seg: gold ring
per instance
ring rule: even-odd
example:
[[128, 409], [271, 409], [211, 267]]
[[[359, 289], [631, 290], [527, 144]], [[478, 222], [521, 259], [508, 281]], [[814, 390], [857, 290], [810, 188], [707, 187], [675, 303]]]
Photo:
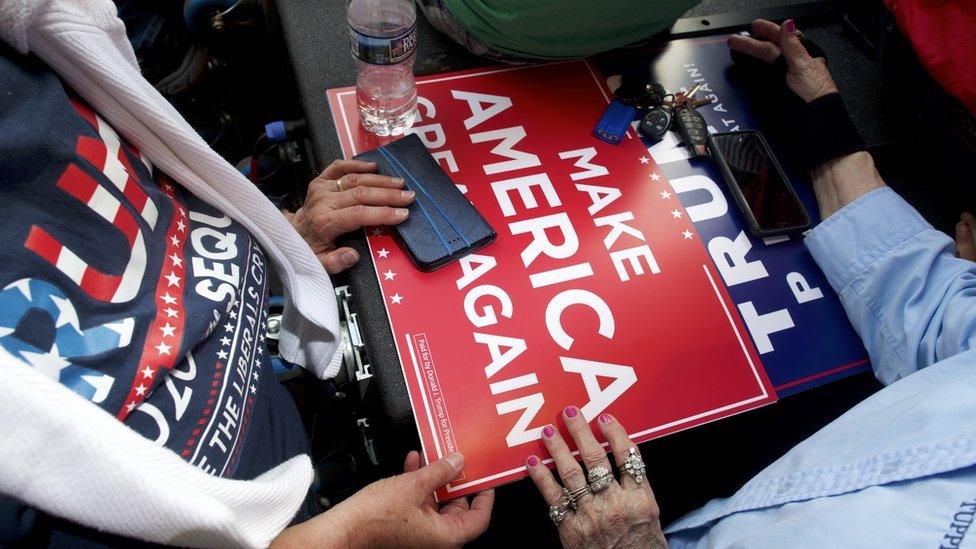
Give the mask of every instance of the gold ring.
[[342, 177], [341, 177], [335, 181], [337, 189], [340, 192], [344, 191], [342, 180], [344, 176]]

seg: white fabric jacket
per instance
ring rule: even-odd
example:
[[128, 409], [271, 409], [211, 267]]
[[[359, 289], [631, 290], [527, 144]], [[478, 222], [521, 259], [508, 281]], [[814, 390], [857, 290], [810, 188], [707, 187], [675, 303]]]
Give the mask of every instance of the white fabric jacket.
[[[313, 476], [309, 457], [297, 456], [252, 481], [225, 480], [207, 475], [173, 453], [140, 436], [106, 412], [5, 352], [0, 353], [0, 492], [46, 512], [92, 528], [154, 542], [195, 546], [265, 546], [288, 524], [304, 498]], [[322, 377], [334, 377], [341, 363], [336, 300], [330, 280], [311, 250], [275, 207], [237, 170], [215, 153], [141, 74], [114, 5], [108, 0], [0, 0], [0, 37], [19, 51], [38, 55], [121, 134], [140, 149], [152, 163], [194, 194], [240, 222], [261, 244], [280, 274], [288, 294], [279, 348], [282, 356]]]

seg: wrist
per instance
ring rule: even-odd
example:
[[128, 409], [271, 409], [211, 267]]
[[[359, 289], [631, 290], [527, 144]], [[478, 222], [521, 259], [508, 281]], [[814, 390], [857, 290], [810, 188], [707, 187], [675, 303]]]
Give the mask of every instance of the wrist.
[[340, 510], [338, 506], [328, 511], [302, 523], [287, 528], [278, 535], [271, 544], [271, 548], [312, 547], [320, 547], [332, 549], [349, 549], [368, 546], [357, 534], [362, 530], [357, 528], [355, 521]]
[[886, 186], [877, 170], [870, 154], [865, 151], [859, 151], [823, 163], [812, 171], [813, 188], [821, 210], [821, 218], [825, 219], [840, 209], [875, 189]]

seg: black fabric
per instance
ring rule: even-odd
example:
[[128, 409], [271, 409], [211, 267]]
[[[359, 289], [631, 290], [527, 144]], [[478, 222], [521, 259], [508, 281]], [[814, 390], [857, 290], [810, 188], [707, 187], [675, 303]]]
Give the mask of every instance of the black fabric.
[[799, 160], [803, 169], [810, 171], [824, 163], [855, 152], [866, 150], [864, 142], [849, 116], [839, 93], [833, 93], [814, 100], [799, 109], [795, 121], [795, 140], [805, 145], [800, 150]]

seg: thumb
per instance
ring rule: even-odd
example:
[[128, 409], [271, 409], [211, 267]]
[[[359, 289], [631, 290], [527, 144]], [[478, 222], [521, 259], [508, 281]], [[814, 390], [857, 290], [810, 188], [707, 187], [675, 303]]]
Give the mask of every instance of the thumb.
[[453, 453], [414, 472], [418, 487], [422, 489], [425, 495], [432, 492], [454, 480], [461, 472], [463, 468], [463, 456], [459, 453]]
[[802, 63], [813, 60], [795, 33], [795, 24], [792, 19], [785, 22], [780, 28], [780, 34], [778, 44], [788, 65], [792, 67], [798, 63]]

